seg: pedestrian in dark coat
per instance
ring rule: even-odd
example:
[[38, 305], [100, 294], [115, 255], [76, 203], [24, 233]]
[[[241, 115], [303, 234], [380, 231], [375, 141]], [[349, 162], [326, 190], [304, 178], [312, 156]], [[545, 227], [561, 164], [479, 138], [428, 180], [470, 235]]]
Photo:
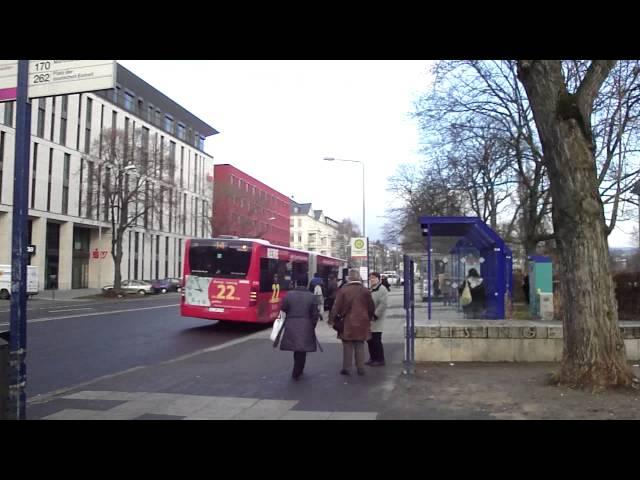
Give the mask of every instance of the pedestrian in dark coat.
[[320, 314], [315, 297], [307, 288], [307, 279], [305, 274], [296, 281], [296, 288], [288, 292], [284, 298], [281, 309], [286, 314], [284, 328], [280, 344], [281, 351], [294, 351], [294, 366], [291, 377], [296, 381], [302, 375], [306, 361], [306, 352], [316, 352], [318, 342], [315, 329]]
[[340, 373], [349, 376], [354, 354], [358, 375], [364, 375], [364, 341], [371, 339], [371, 323], [375, 310], [375, 306], [370, 291], [362, 285], [358, 269], [349, 269], [348, 283], [343, 287], [339, 289], [330, 316], [329, 325], [335, 324], [337, 315], [341, 315], [344, 319], [344, 329], [337, 334], [343, 343], [343, 367]]

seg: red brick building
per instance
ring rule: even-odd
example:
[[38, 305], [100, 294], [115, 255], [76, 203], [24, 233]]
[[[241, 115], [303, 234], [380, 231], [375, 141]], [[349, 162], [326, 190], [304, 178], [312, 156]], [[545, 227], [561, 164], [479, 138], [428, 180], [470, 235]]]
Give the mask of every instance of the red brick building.
[[284, 195], [229, 164], [214, 165], [213, 222], [213, 235], [234, 235], [247, 238], [261, 238], [278, 245], [289, 246], [290, 240], [290, 199]]

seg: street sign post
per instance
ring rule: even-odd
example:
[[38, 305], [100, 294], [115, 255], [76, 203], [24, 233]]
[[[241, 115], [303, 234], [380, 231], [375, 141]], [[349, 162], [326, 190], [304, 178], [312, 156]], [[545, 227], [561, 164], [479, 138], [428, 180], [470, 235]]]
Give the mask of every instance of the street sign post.
[[[109, 89], [115, 88], [116, 69], [117, 65], [114, 60], [31, 60], [29, 64], [28, 79], [28, 97], [32, 98], [70, 94]], [[11, 101], [16, 100], [18, 60], [1, 60], [0, 65], [0, 101]]]
[[31, 105], [29, 98], [77, 93], [114, 88], [116, 79], [116, 62], [112, 60], [20, 60], [18, 61], [0, 61], [0, 101], [16, 100], [16, 116], [14, 186], [12, 230], [12, 253], [10, 335], [10, 364], [11, 378], [9, 399], [10, 417], [19, 420], [26, 419], [26, 334], [27, 330], [26, 299], [26, 282], [27, 258], [29, 254], [35, 253], [35, 247], [27, 245], [29, 157], [31, 134]]

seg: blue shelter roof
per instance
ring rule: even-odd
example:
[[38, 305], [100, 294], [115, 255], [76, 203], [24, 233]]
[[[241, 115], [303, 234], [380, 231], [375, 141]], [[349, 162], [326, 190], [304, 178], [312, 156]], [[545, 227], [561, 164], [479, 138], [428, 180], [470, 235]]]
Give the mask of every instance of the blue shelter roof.
[[426, 236], [430, 227], [432, 236], [439, 236], [462, 237], [467, 240], [476, 248], [481, 251], [490, 248], [498, 247], [505, 250], [506, 252], [511, 253], [510, 249], [506, 246], [502, 238], [488, 226], [479, 217], [434, 217], [424, 216], [419, 219], [423, 234]]

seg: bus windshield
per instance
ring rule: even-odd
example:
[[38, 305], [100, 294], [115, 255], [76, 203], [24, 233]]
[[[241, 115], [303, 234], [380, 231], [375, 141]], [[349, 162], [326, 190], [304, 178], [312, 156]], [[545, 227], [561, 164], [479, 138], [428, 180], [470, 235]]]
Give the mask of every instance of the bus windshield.
[[192, 246], [189, 251], [189, 259], [191, 274], [206, 277], [239, 278], [243, 278], [247, 276], [251, 258], [251, 251], [241, 248], [228, 247], [224, 248], [218, 248], [212, 245], [201, 245], [197, 246]]

